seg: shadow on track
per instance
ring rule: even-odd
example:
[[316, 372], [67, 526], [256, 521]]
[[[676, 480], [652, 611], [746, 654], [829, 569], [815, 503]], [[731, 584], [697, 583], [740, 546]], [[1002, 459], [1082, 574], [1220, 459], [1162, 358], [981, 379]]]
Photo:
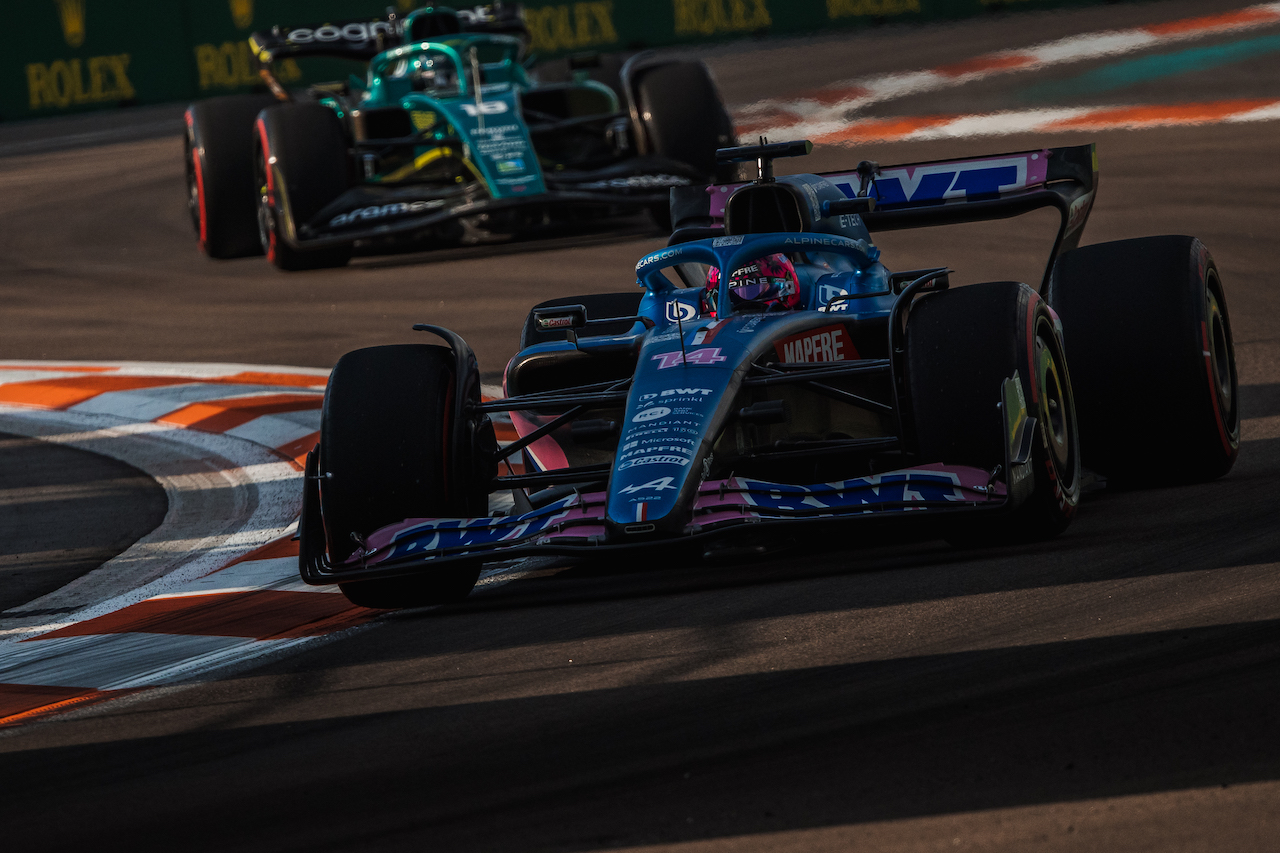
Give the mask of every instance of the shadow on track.
[[[1274, 460], [1280, 457], [1280, 439], [1246, 443], [1239, 462], [1229, 477], [1209, 484], [1126, 492], [1100, 492], [1089, 497], [1067, 533], [1051, 541], [1027, 545], [958, 549], [941, 542], [867, 540], [866, 534], [854, 532], [844, 550], [800, 548], [757, 562], [726, 564], [653, 565], [641, 555], [630, 561], [583, 561], [553, 575], [477, 591], [460, 605], [394, 614], [390, 619], [427, 626], [440, 620], [464, 619], [483, 614], [649, 599], [672, 601], [672, 607], [635, 608], [627, 630], [640, 631], [709, 624], [742, 618], [732, 607], [722, 609], [727, 591], [764, 599], [772, 616], [859, 611], [1021, 591], [1035, 591], [1131, 579], [1158, 578], [1280, 562], [1280, 532], [1273, 523]], [[452, 630], [433, 631], [432, 650], [437, 653], [465, 650]], [[575, 623], [582, 638], [614, 635], [617, 622]], [[706, 607], [675, 606], [675, 601], [696, 595]], [[499, 634], [483, 640], [482, 648], [495, 649]], [[520, 645], [527, 640], [517, 633], [509, 636]], [[405, 648], [406, 659], [421, 650]]]
[[[180, 838], [186, 850], [294, 850], [407, 849], [428, 841], [437, 850], [577, 851], [733, 836], [739, 849], [770, 849], [767, 838], [751, 844], [753, 834], [1097, 798], [1245, 784], [1280, 779], [1280, 742], [1272, 709], [1280, 690], [1280, 621], [725, 676], [670, 671], [620, 687], [607, 685], [589, 659], [576, 668], [548, 659], [540, 669], [439, 672], [389, 685], [302, 668], [274, 682], [275, 706], [247, 716], [237, 684], [203, 688], [111, 713], [126, 739], [26, 750], [0, 757], [0, 770], [25, 783], [5, 798], [12, 838], [65, 849], [118, 833], [139, 841]], [[526, 695], [484, 697], [477, 691], [500, 676]], [[180, 721], [198, 726], [184, 734], [154, 735]], [[77, 822], [58, 820], [67, 799], [77, 803]], [[360, 647], [391, 639], [385, 630], [354, 641]], [[72, 775], [46, 773], [48, 767], [75, 767]]]

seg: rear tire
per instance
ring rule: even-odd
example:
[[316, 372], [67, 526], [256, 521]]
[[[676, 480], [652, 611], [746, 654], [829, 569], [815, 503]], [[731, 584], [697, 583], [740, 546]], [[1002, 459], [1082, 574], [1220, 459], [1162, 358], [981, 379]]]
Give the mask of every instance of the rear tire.
[[256, 122], [255, 179], [259, 190], [258, 227], [261, 246], [270, 261], [280, 269], [290, 271], [341, 266], [351, 260], [351, 245], [306, 250], [292, 247], [288, 241], [321, 210], [348, 189], [350, 182], [347, 138], [341, 122], [331, 109], [315, 103], [287, 103], [263, 110]]
[[1005, 464], [1003, 415], [999, 407], [1002, 383], [1017, 371], [1029, 414], [1038, 420], [1033, 450], [1034, 493], [1023, 505], [991, 526], [980, 524], [957, 527], [951, 541], [969, 544], [981, 539], [1022, 541], [1051, 538], [1066, 528], [1076, 511], [1080, 493], [1080, 451], [1072, 391], [1062, 347], [1048, 305], [1027, 285], [1015, 282], [992, 282], [926, 295], [911, 309], [906, 332], [909, 395], [920, 462], [970, 465], [989, 471]]
[[226, 259], [262, 254], [258, 231], [254, 177], [254, 121], [261, 110], [278, 102], [270, 95], [251, 94], [216, 97], [189, 105], [185, 112], [184, 158], [188, 191], [188, 208], [201, 250], [211, 258]]
[[[339, 565], [353, 554], [359, 542], [379, 528], [408, 518], [484, 516], [488, 509], [468, 495], [467, 484], [449, 483], [447, 474], [453, 418], [457, 416], [453, 353], [447, 348], [428, 345], [396, 345], [362, 349], [345, 354], [333, 369], [324, 400], [319, 451], [321, 478], [320, 503], [330, 564]], [[339, 584], [341, 590], [354, 604], [379, 608], [423, 606], [464, 599], [479, 576], [479, 566], [451, 567], [447, 565], [412, 576]]]
[[1050, 303], [1061, 319], [1078, 401], [1084, 464], [1122, 484], [1183, 483], [1214, 479], [1228, 473], [1238, 455], [1240, 427], [1235, 359], [1225, 294], [1214, 260], [1198, 239], [1184, 236], [1159, 236], [1096, 244], [1067, 253], [1056, 262], [1048, 293]]
[[734, 145], [733, 125], [705, 65], [695, 61], [681, 61], [641, 67], [630, 80], [635, 93], [635, 103], [652, 153], [688, 164], [710, 180], [717, 175], [716, 149]]
[[[572, 297], [562, 297], [542, 302], [534, 308], [541, 308], [580, 304], [585, 307], [587, 319], [603, 319], [615, 317], [636, 317], [643, 295], [640, 291], [627, 293], [594, 294]], [[562, 331], [540, 331], [536, 328], [532, 310], [526, 320], [520, 339], [520, 350], [537, 343], [566, 340], [566, 333]], [[615, 325], [610, 324], [591, 327], [593, 334], [625, 334], [633, 323]]]

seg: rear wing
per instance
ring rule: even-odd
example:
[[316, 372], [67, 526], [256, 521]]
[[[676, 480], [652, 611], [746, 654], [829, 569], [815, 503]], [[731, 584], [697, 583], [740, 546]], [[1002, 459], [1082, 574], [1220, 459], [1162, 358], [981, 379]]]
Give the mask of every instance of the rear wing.
[[255, 32], [249, 38], [250, 47], [261, 64], [266, 65], [285, 58], [335, 57], [366, 61], [384, 50], [401, 44], [401, 22], [392, 16], [384, 18], [346, 20], [292, 27], [277, 26], [268, 31]]
[[344, 20], [292, 27], [276, 26], [270, 30], [257, 32], [250, 37], [250, 46], [255, 56], [264, 66], [283, 58], [333, 57], [367, 61], [383, 51], [410, 42], [439, 41], [455, 34], [492, 34], [518, 36], [528, 45], [529, 34], [524, 21], [522, 5], [518, 3], [496, 2], [457, 10], [424, 8], [400, 17], [393, 13], [383, 17]]
[[[862, 216], [869, 230], [890, 230], [1012, 217], [1043, 207], [1056, 207], [1063, 218], [1059, 250], [1064, 252], [1077, 246], [1093, 202], [1097, 183], [1096, 145], [1087, 145], [1023, 152], [970, 159], [937, 161], [881, 168], [863, 194], [877, 199], [875, 210]], [[858, 171], [823, 174], [849, 198], [859, 196]]]
[[[1045, 285], [1057, 255], [1077, 247], [1095, 198], [1098, 180], [1096, 146], [1090, 144], [963, 159], [942, 160], [884, 167], [866, 161], [854, 170], [817, 173], [848, 199], [864, 197], [875, 199], [874, 209], [861, 214], [864, 225], [873, 232], [1008, 218], [1049, 206], [1059, 210], [1061, 222], [1045, 275]], [[672, 192], [672, 211], [675, 228], [723, 228], [725, 207], [734, 190], [747, 184], [736, 184], [675, 188]]]

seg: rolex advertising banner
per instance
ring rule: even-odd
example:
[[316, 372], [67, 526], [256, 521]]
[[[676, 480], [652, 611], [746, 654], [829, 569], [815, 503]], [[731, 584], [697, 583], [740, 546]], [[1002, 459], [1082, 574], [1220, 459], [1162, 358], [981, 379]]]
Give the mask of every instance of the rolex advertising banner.
[[0, 61], [4, 82], [0, 89], [0, 118], [9, 119], [61, 113], [86, 108], [181, 99], [191, 94], [191, 69], [185, 59], [185, 25], [183, 7], [178, 3], [160, 3], [148, 0], [28, 0], [5, 11], [23, 37], [11, 39]]
[[[55, 115], [76, 111], [176, 101], [249, 90], [261, 84], [247, 40], [252, 31], [395, 13], [402, 14], [427, 4], [419, 0], [26, 0], [5, 11], [22, 34], [0, 57], [0, 121]], [[899, 21], [917, 21], [967, 17], [1000, 11], [1094, 4], [1103, 0], [577, 0], [528, 0], [523, 5], [533, 54], [544, 59], [579, 52], [628, 50], [776, 34], [794, 34]], [[345, 75], [348, 69], [318, 60], [316, 69], [288, 60], [275, 70], [277, 78], [287, 85], [315, 81], [325, 74]], [[465, 14], [484, 11], [468, 1], [455, 7]]]

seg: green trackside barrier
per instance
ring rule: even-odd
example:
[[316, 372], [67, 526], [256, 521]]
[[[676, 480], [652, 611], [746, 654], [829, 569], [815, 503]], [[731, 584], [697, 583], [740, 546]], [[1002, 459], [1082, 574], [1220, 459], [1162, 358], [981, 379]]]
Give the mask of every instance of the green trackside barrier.
[[[248, 90], [260, 84], [246, 41], [251, 32], [278, 24], [306, 24], [322, 20], [384, 16], [388, 7], [411, 9], [423, 4], [410, 0], [27, 0], [6, 11], [22, 38], [0, 57], [0, 121], [41, 117], [91, 109], [171, 102]], [[302, 81], [303, 71], [289, 62], [278, 70], [286, 83]]]
[[533, 39], [532, 50], [544, 58], [575, 52], [649, 48], [675, 44], [719, 41], [754, 36], [803, 34], [829, 30], [871, 26], [892, 22], [918, 22], [961, 19], [999, 11], [1031, 10], [1096, 5], [1109, 0], [583, 0], [567, 2], [552, 0], [526, 0], [526, 20]]
[[[8, 12], [12, 26], [24, 35], [0, 57], [0, 121], [48, 116], [83, 110], [170, 102], [247, 91], [260, 84], [246, 39], [254, 31], [271, 27], [384, 15], [389, 7], [403, 13], [425, 4], [422, 0], [27, 0]], [[718, 41], [765, 35], [790, 35], [899, 22], [919, 22], [970, 17], [993, 12], [1095, 5], [1109, 0], [575, 0], [525, 0], [533, 53], [545, 59], [578, 52], [625, 50]], [[277, 67], [277, 76], [286, 84], [341, 77], [349, 69], [340, 62], [313, 60], [314, 68], [287, 61]], [[476, 4], [464, 1], [454, 7], [465, 11]]]
[[6, 10], [6, 16], [20, 37], [10, 40], [0, 60], [0, 120], [51, 115], [90, 108], [179, 100], [192, 93], [190, 66], [186, 61], [183, 5], [152, 0], [29, 0]]

